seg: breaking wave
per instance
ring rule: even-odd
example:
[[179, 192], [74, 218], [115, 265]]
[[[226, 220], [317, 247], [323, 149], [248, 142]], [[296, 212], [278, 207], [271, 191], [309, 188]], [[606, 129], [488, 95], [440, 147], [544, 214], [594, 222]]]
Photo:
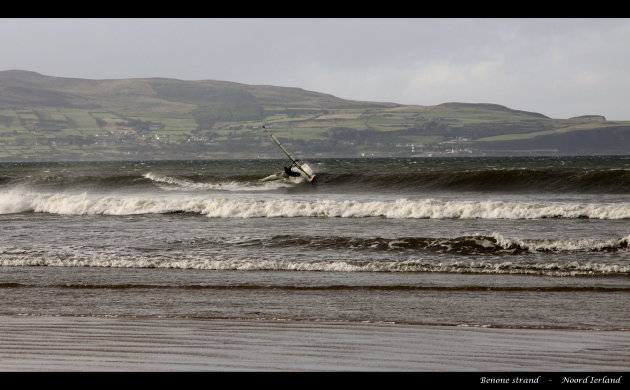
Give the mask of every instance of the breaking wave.
[[[7, 246], [0, 249], [0, 266], [102, 267], [115, 268], [150, 268], [249, 271], [312, 271], [335, 272], [417, 272], [495, 274], [562, 276], [630, 276], [630, 265], [607, 257], [609, 253], [629, 253], [630, 237], [582, 239], [533, 239], [509, 238], [495, 232], [491, 235], [474, 235], [448, 238], [408, 237], [385, 238], [379, 237], [342, 237], [278, 235], [266, 238], [228, 236], [224, 237], [175, 239], [166, 243], [171, 250], [166, 255], [154, 254], [148, 255], [140, 251], [130, 250], [82, 248], [74, 249], [66, 247], [44, 253]], [[249, 250], [236, 258], [222, 254], [225, 248], [245, 247]], [[335, 253], [332, 259], [310, 258], [307, 253]], [[208, 248], [207, 255], [193, 254], [196, 248]], [[576, 261], [574, 254], [586, 254], [589, 260]], [[344, 258], [347, 251], [352, 251], [353, 259]], [[287, 247], [289, 252], [275, 251]], [[297, 258], [290, 253], [302, 253]], [[435, 257], [436, 252], [447, 256]], [[286, 253], [279, 257], [273, 253]], [[605, 256], [592, 256], [600, 252]], [[392, 259], [392, 253], [399, 259]]]
[[167, 191], [206, 191], [210, 190], [229, 191], [256, 191], [271, 190], [290, 186], [295, 182], [287, 181], [268, 181], [264, 182], [259, 180], [247, 180], [227, 179], [215, 181], [194, 181], [189, 179], [173, 177], [156, 173], [150, 172], [143, 175], [144, 178], [147, 179], [160, 188]]
[[376, 217], [402, 219], [507, 219], [580, 218], [609, 220], [630, 218], [630, 203], [584, 203], [481, 201], [449, 201], [433, 199], [412, 200], [404, 199], [371, 201], [322, 199], [306, 200], [283, 199], [228, 198], [182, 195], [139, 194], [131, 195], [118, 194], [108, 195], [86, 193], [49, 193], [15, 189], [0, 192], [0, 214], [31, 212], [70, 215], [125, 215], [148, 214], [189, 213], [202, 215], [213, 218], [249, 218], [300, 217], [355, 218]]
[[314, 272], [379, 272], [392, 273], [405, 272], [514, 275], [529, 275], [563, 277], [588, 276], [629, 276], [630, 266], [624, 265], [574, 261], [568, 262], [522, 262], [502, 260], [498, 261], [485, 260], [477, 261], [445, 261], [441, 262], [418, 260], [367, 262], [354, 260], [308, 261], [268, 259], [193, 259], [169, 260], [152, 258], [134, 259], [79, 259], [15, 257], [0, 259], [0, 266], [37, 266], [60, 267], [101, 267], [124, 268], [149, 268], [232, 271], [291, 271]]
[[302, 236], [295, 237], [290, 235], [275, 236], [270, 239], [260, 240], [249, 240], [239, 243], [229, 240], [229, 245], [263, 245], [269, 247], [307, 248], [312, 250], [327, 249], [348, 249], [355, 250], [359, 249], [393, 251], [412, 251], [425, 250], [448, 253], [457, 253], [467, 255], [487, 254], [494, 255], [530, 253], [595, 252], [609, 252], [629, 249], [630, 235], [626, 237], [606, 239], [529, 239], [507, 238], [495, 232], [492, 236], [482, 235], [476, 235], [448, 238], [404, 237], [391, 238], [337, 237]]

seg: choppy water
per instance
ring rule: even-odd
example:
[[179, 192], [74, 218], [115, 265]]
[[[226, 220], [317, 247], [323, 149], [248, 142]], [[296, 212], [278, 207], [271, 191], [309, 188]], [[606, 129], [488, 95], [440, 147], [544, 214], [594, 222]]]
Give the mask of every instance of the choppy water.
[[579, 329], [630, 329], [630, 157], [519, 158], [311, 159], [303, 165], [318, 177], [312, 185], [302, 179], [260, 181], [282, 169], [284, 160], [55, 163], [0, 163], [0, 315], [128, 316], [395, 322], [412, 324]]

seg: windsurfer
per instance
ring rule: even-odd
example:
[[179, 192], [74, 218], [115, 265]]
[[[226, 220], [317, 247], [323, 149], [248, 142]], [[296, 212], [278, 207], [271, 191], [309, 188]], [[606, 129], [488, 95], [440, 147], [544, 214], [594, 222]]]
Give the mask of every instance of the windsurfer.
[[284, 170], [284, 171], [288, 176], [295, 177], [299, 177], [300, 175], [300, 173], [299, 172], [295, 172], [291, 170], [291, 167], [286, 167], [285, 165]]

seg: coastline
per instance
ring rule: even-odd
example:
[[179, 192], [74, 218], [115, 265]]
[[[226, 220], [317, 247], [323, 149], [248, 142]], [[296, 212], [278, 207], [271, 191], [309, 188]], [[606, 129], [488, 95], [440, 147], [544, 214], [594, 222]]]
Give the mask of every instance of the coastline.
[[18, 316], [0, 316], [0, 371], [161, 371], [203, 371], [354, 372], [358, 371], [461, 372], [624, 372], [630, 368], [630, 331], [483, 328], [473, 327], [403, 325], [383, 323], [312, 322], [165, 318]]

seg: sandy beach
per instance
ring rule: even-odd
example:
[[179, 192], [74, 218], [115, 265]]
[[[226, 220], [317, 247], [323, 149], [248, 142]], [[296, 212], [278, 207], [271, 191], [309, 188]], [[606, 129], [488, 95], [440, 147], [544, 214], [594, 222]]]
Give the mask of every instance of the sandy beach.
[[460, 371], [472, 372], [545, 371], [626, 371], [630, 365], [630, 333], [626, 331], [598, 331], [507, 329], [362, 323], [220, 320], [21, 316], [1, 316], [0, 321], [0, 370], [7, 371], [410, 371], [433, 372]]

